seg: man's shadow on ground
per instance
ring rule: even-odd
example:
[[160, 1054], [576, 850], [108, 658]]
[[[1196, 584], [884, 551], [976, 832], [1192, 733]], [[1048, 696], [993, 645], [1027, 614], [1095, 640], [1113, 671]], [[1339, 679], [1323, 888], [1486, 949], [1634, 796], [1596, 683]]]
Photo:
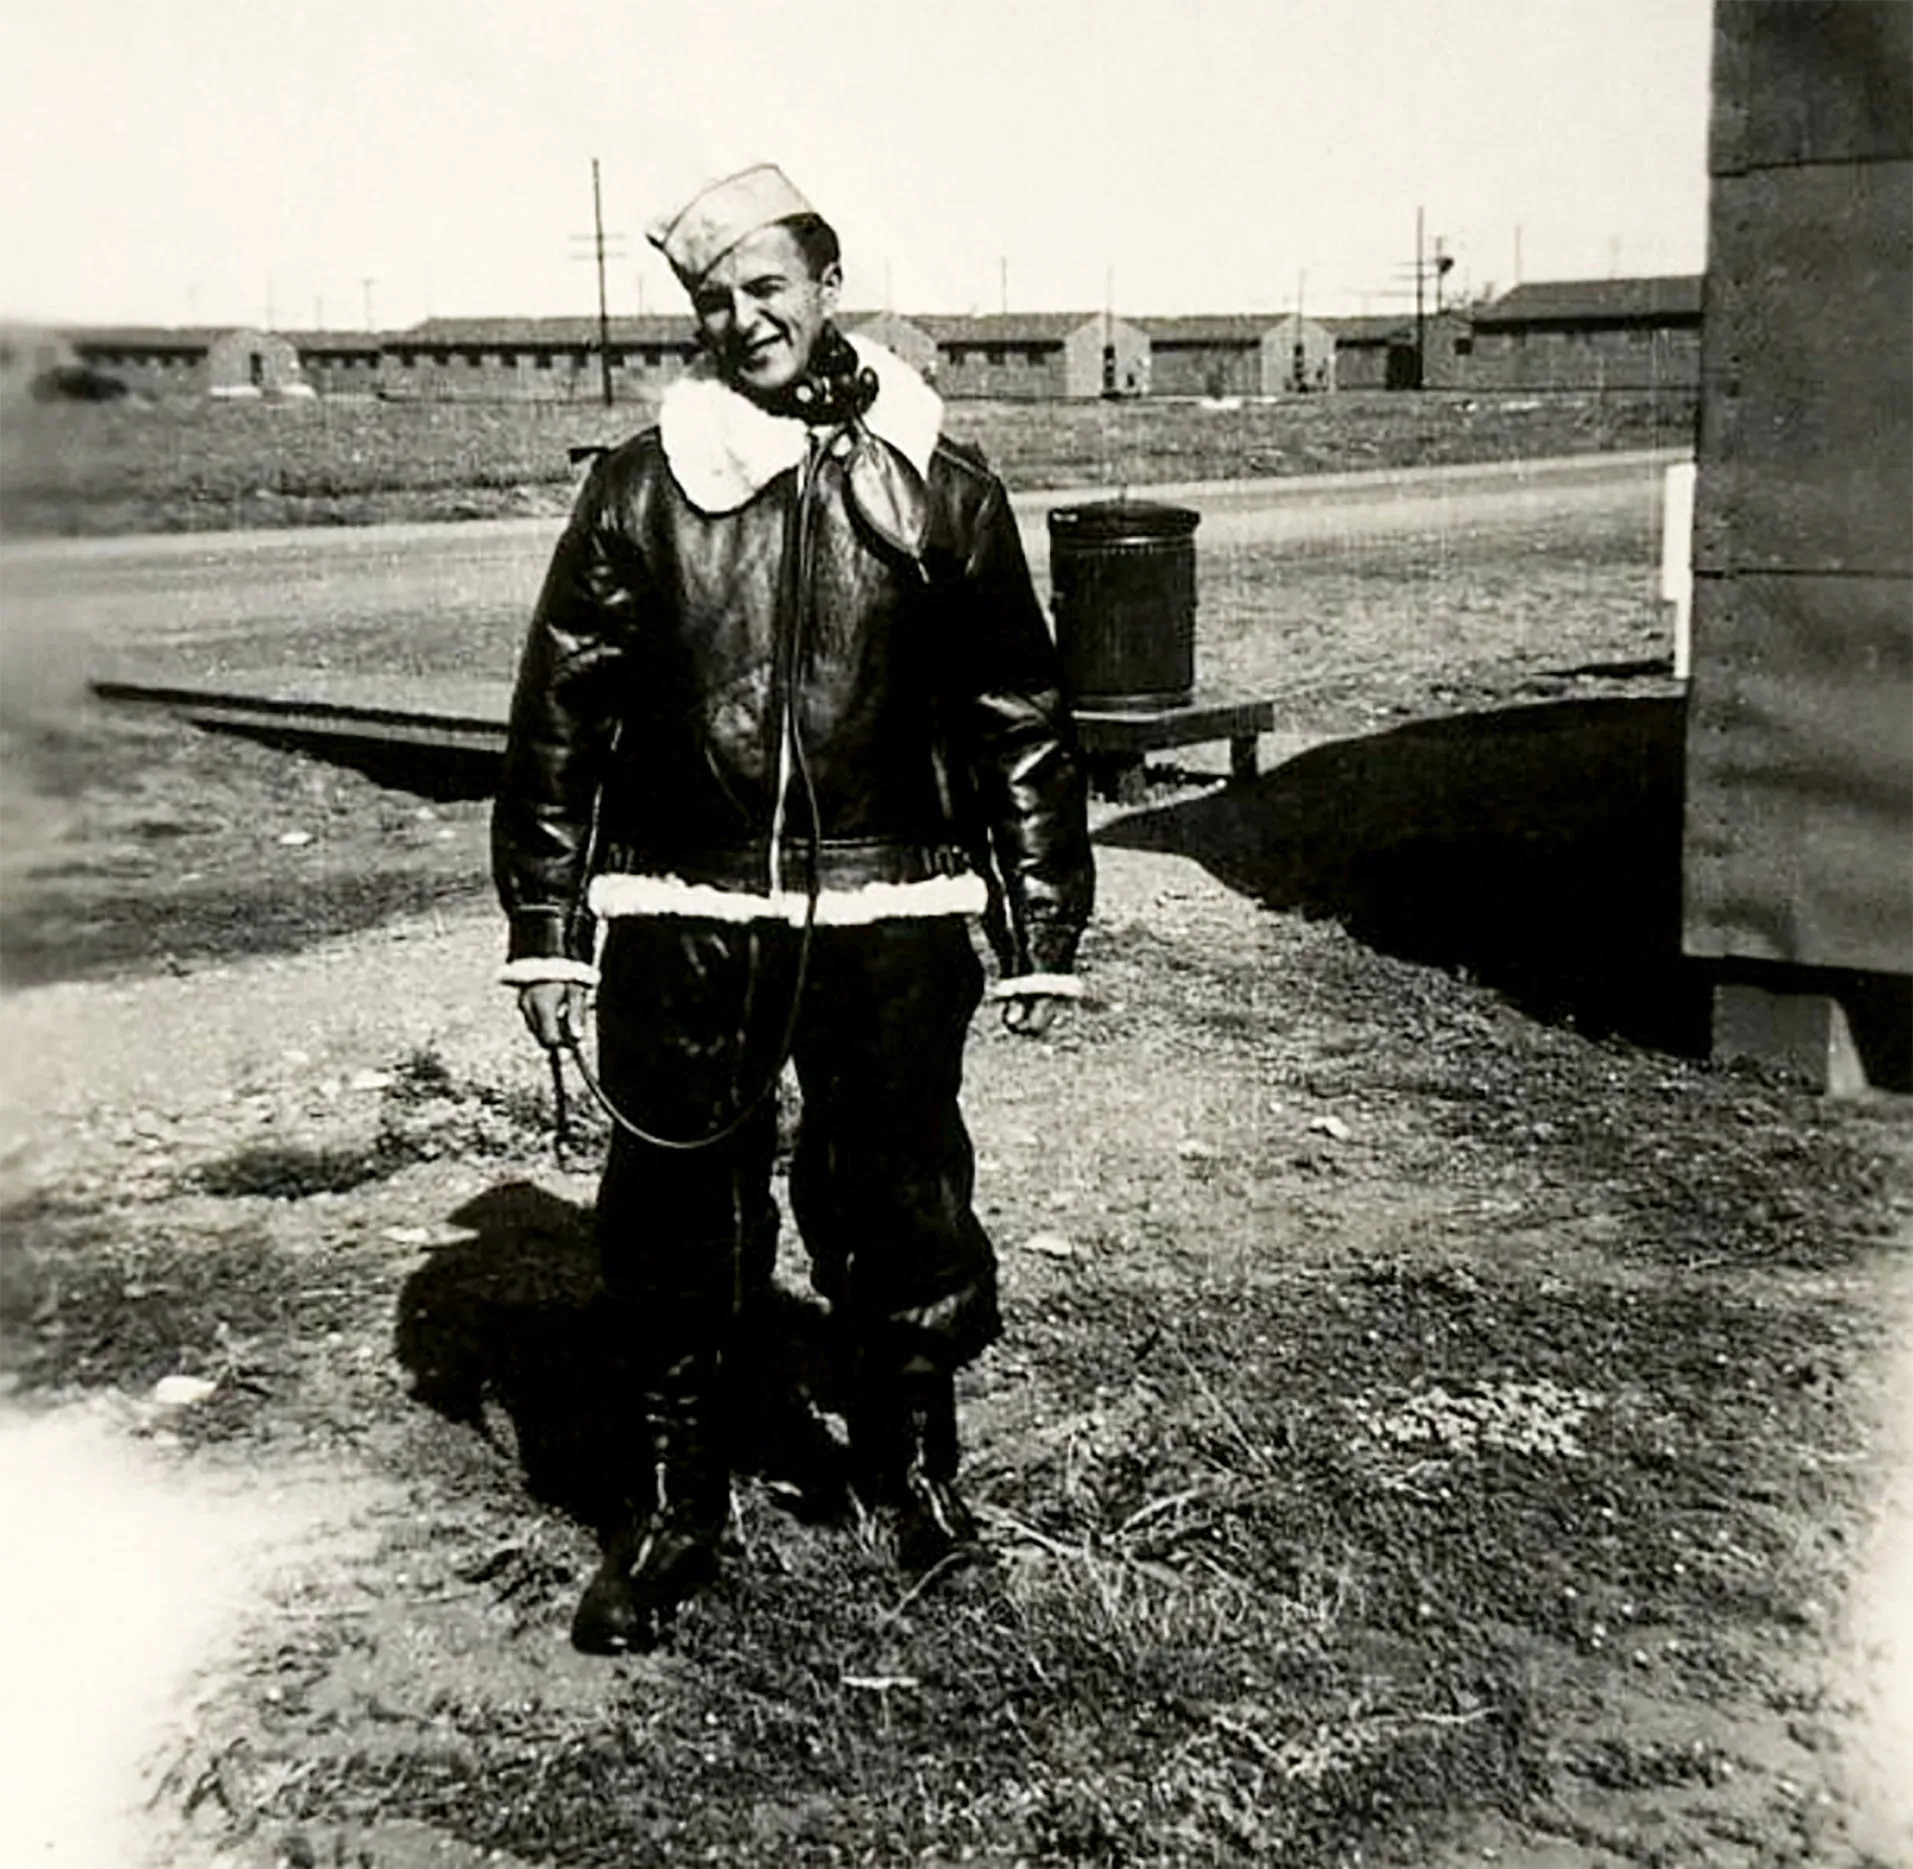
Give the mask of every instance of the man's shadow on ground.
[[1710, 976], [1681, 955], [1682, 702], [1671, 698], [1627, 698], [1534, 705], [1425, 722], [1315, 747], [1253, 782], [1114, 821], [1098, 835], [1109, 846], [1184, 853], [1229, 885], [1272, 907], [1340, 919], [1364, 945], [1415, 961], [1467, 972], [1541, 1018], [1683, 1054], [1705, 1056], [1709, 1040]]
[[[592, 1526], [607, 1527], [623, 1505], [623, 1482], [650, 1467], [633, 1422], [637, 1378], [598, 1274], [589, 1211], [527, 1181], [492, 1188], [448, 1217], [475, 1236], [438, 1250], [404, 1282], [397, 1306], [394, 1350], [412, 1379], [412, 1395], [450, 1421], [512, 1445], [531, 1496]], [[843, 1453], [821, 1417], [841, 1406], [828, 1314], [820, 1305], [779, 1289], [755, 1305], [744, 1320], [725, 1386], [733, 1469], [761, 1476], [788, 1507], [806, 1517], [837, 1517], [848, 1505]]]

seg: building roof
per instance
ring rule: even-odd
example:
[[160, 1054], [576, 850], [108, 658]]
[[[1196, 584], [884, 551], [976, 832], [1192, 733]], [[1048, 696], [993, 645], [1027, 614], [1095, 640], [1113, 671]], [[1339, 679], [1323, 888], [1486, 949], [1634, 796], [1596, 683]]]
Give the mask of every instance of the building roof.
[[279, 333], [302, 351], [331, 351], [376, 354], [391, 341], [389, 334], [356, 330], [330, 329], [326, 330], [289, 330]]
[[85, 326], [60, 328], [59, 333], [79, 351], [91, 349], [129, 350], [204, 351], [217, 339], [236, 327]]
[[[599, 320], [594, 317], [430, 318], [403, 331], [384, 334], [387, 348], [479, 347], [483, 348], [596, 347], [600, 340]], [[613, 317], [609, 321], [611, 343], [625, 345], [688, 346], [696, 342], [694, 321], [686, 314]]]
[[1701, 276], [1689, 275], [1579, 281], [1542, 281], [1519, 285], [1474, 313], [1474, 323], [1484, 326], [1622, 320], [1698, 319], [1701, 311]]
[[[1098, 312], [1016, 312], [975, 315], [909, 315], [908, 320], [941, 344], [1028, 345], [1057, 345], [1089, 324], [1100, 323], [1106, 314]], [[1118, 323], [1136, 323], [1117, 317]]]
[[1287, 321], [1287, 315], [1252, 313], [1248, 314], [1204, 314], [1173, 316], [1147, 316], [1134, 320], [1150, 337], [1153, 343], [1223, 344], [1238, 343], [1246, 347], [1257, 346], [1265, 333]]
[[1324, 317], [1321, 321], [1329, 330], [1339, 345], [1356, 344], [1382, 344], [1405, 337], [1413, 338], [1414, 313], [1387, 313]]

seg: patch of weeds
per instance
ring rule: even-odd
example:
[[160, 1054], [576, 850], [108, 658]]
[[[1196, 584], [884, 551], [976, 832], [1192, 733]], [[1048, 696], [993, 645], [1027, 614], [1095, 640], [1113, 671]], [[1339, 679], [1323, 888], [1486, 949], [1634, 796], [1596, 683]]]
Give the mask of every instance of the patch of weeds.
[[[423, 1048], [402, 1061], [385, 1093], [377, 1132], [368, 1142], [344, 1147], [269, 1146], [250, 1148], [190, 1172], [186, 1184], [200, 1193], [229, 1198], [252, 1197], [291, 1200], [344, 1193], [386, 1179], [418, 1163], [456, 1157], [475, 1160], [515, 1160], [548, 1144], [552, 1116], [543, 1095], [527, 1089], [461, 1082], [434, 1051]], [[573, 1123], [574, 1138], [582, 1145], [592, 1134], [589, 1124]]]
[[397, 1066], [393, 1074], [395, 1080], [388, 1092], [389, 1099], [400, 1104], [417, 1103], [458, 1096], [458, 1086], [451, 1071], [435, 1047], [427, 1044], [413, 1049]]
[[367, 1330], [386, 1298], [373, 1265], [341, 1266], [338, 1252], [321, 1260], [287, 1254], [250, 1227], [190, 1239], [165, 1233], [129, 1235], [113, 1216], [41, 1216], [18, 1246], [33, 1266], [32, 1307], [9, 1332], [20, 1345], [16, 1367], [27, 1392], [77, 1387], [142, 1393], [166, 1374], [199, 1375], [219, 1381], [219, 1396], [181, 1417], [181, 1430], [199, 1438], [220, 1438], [247, 1430], [260, 1397], [297, 1390], [289, 1381], [303, 1348], [336, 1333]]
[[1606, 1736], [1570, 1749], [1563, 1761], [1576, 1775], [1606, 1790], [1631, 1791], [1726, 1783], [1735, 1773], [1735, 1760], [1718, 1746], [1699, 1738], [1688, 1741], [1639, 1741]]
[[223, 1198], [259, 1197], [294, 1201], [321, 1194], [337, 1194], [389, 1176], [407, 1164], [382, 1136], [378, 1142], [362, 1148], [332, 1149], [270, 1146], [246, 1150], [192, 1172], [188, 1182], [199, 1192]]

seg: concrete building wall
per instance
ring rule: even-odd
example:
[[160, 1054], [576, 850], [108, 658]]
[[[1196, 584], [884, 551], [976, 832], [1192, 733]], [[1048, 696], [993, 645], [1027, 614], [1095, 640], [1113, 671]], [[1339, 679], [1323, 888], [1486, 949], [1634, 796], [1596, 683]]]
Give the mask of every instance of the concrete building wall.
[[1472, 352], [1456, 379], [1467, 386], [1516, 390], [1695, 389], [1700, 379], [1700, 333], [1697, 322], [1685, 327], [1652, 326], [1642, 323], [1611, 326], [1484, 326], [1473, 332]]
[[937, 388], [945, 398], [1037, 400], [1060, 398], [1068, 394], [1065, 354], [1061, 343], [1053, 339], [980, 341], [946, 339], [939, 344]]
[[1414, 367], [1414, 336], [1403, 339], [1364, 337], [1335, 343], [1335, 388], [1342, 390], [1383, 390], [1396, 387], [1395, 378]]
[[377, 346], [303, 345], [299, 347], [300, 365], [305, 379], [320, 397], [369, 397], [380, 393], [382, 354]]
[[1150, 394], [1157, 396], [1207, 397], [1252, 396], [1262, 393], [1262, 363], [1259, 343], [1252, 339], [1197, 339], [1152, 337], [1150, 351]]
[[1828, 31], [1824, 10], [1770, 0], [1723, 0], [1716, 9], [1708, 260], [1694, 534], [1691, 680], [1686, 717], [1683, 884], [1684, 950], [1690, 956], [1790, 970], [1762, 976], [1778, 993], [1826, 992], [1802, 967], [1913, 977], [1913, 528], [1913, 398], [1908, 389], [1908, 333], [1913, 330], [1913, 106], [1913, 11], [1903, 6], [1839, 7], [1840, 31]]
[[74, 350], [82, 362], [125, 384], [130, 393], [153, 398], [204, 395], [209, 383], [206, 343], [129, 341], [113, 338], [94, 340], [82, 334], [73, 338]]
[[[602, 400], [603, 372], [597, 347], [570, 343], [480, 343], [449, 345], [408, 342], [402, 333], [389, 340], [380, 363], [379, 393], [396, 400], [432, 400], [588, 402]], [[683, 370], [688, 359], [675, 345], [614, 344], [611, 348], [613, 397], [618, 402], [644, 403], [650, 401]]]

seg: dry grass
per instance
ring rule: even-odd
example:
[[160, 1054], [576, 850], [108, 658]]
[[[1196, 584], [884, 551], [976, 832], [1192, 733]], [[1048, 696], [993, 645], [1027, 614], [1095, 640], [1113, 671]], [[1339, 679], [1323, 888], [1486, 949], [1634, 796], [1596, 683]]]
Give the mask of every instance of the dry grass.
[[[322, 400], [306, 403], [14, 404], [0, 414], [0, 530], [13, 535], [110, 533], [452, 518], [563, 510], [573, 477], [568, 448], [623, 438], [648, 418], [645, 408], [525, 403], [393, 403]], [[981, 446], [1014, 488], [1153, 483], [1575, 453], [1614, 448], [1688, 445], [1692, 438], [1692, 396], [1639, 394], [1528, 396], [1360, 394], [1213, 408], [1193, 403], [962, 403], [951, 405], [949, 431]]]

